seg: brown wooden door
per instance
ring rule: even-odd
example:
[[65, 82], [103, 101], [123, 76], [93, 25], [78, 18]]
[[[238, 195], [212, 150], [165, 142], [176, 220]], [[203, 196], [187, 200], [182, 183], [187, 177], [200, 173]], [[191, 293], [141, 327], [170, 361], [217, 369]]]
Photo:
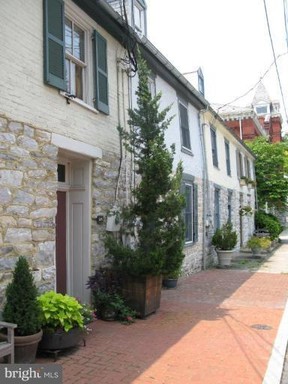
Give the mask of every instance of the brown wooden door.
[[64, 294], [67, 293], [67, 272], [66, 251], [67, 253], [66, 244], [66, 192], [61, 191], [57, 191], [57, 200], [58, 202], [56, 220], [56, 288], [57, 292]]

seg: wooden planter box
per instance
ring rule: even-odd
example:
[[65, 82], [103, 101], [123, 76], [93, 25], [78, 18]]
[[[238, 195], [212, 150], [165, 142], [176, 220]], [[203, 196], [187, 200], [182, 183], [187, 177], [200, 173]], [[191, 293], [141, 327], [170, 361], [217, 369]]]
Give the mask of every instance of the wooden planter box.
[[143, 318], [155, 312], [160, 306], [161, 293], [162, 281], [162, 276], [150, 276], [136, 277], [127, 276], [123, 278], [122, 294], [126, 300], [128, 306], [129, 306], [136, 311], [138, 317]]

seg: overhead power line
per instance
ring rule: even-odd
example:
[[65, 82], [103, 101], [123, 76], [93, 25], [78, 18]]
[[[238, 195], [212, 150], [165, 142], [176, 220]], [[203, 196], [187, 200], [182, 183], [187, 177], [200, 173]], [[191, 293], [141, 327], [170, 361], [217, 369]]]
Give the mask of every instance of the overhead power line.
[[234, 103], [247, 95], [255, 89], [258, 85], [265, 77], [269, 72], [279, 58], [283, 56], [288, 54], [288, 52], [283, 52], [285, 53], [279, 54], [276, 58], [276, 62], [274, 59], [273, 61], [269, 66], [262, 76], [259, 79], [249, 90], [237, 97], [231, 101], [226, 103], [218, 108], [217, 111], [229, 105]]
[[266, 18], [267, 25], [270, 39], [271, 46], [273, 54], [276, 71], [279, 85], [280, 90], [281, 94], [282, 100], [283, 105], [286, 119], [286, 122], [288, 122], [288, 117], [284, 99], [283, 90], [280, 78], [279, 70], [278, 68], [276, 56], [273, 41], [270, 26], [267, 8], [266, 4], [266, 0], [263, 0]]

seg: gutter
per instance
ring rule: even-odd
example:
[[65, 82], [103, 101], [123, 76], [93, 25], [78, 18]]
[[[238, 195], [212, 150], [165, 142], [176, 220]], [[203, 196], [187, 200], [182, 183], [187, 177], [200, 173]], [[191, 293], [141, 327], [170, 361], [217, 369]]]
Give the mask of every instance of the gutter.
[[143, 35], [142, 40], [133, 29], [127, 24], [120, 14], [113, 9], [105, 0], [71, 0], [76, 4], [100, 25], [106, 30], [118, 41], [126, 48], [129, 44], [137, 42], [144, 57], [155, 70], [162, 75], [164, 79], [177, 90], [195, 107], [200, 110], [203, 109], [209, 110], [219, 122], [226, 126], [227, 129], [244, 148], [255, 158], [255, 156], [249, 148], [239, 138], [230, 128], [225, 125], [225, 122], [215, 111], [208, 102], [189, 82], [157, 48]]

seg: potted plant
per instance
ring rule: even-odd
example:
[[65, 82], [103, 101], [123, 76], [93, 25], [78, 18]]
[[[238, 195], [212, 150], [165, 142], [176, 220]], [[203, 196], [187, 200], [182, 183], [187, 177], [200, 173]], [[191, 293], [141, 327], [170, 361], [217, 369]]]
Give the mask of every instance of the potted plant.
[[253, 208], [251, 206], [247, 205], [247, 206], [240, 207], [239, 212], [240, 216], [252, 216], [253, 212]]
[[15, 330], [15, 363], [32, 363], [35, 361], [38, 344], [42, 337], [42, 333], [40, 317], [41, 311], [39, 304], [37, 300], [38, 292], [33, 280], [33, 276], [30, 270], [28, 262], [25, 257], [20, 256], [17, 261], [15, 267], [12, 280], [8, 285], [6, 289], [6, 301], [3, 310], [3, 320], [9, 322], [17, 324], [17, 328]]
[[168, 289], [175, 288], [177, 287], [178, 279], [181, 273], [180, 269], [173, 271], [166, 275], [164, 275], [162, 284], [164, 285], [162, 286]]
[[216, 249], [217, 254], [220, 267], [230, 266], [234, 249], [237, 243], [237, 233], [233, 229], [233, 225], [229, 222], [228, 222], [216, 230], [212, 238], [212, 245], [214, 245]]
[[94, 308], [98, 318], [105, 321], [118, 320], [125, 323], [129, 323], [133, 322], [136, 316], [136, 312], [127, 306], [124, 299], [121, 295], [121, 287], [119, 278], [110, 268], [104, 268], [97, 270], [96, 268], [94, 275], [90, 276], [86, 286], [91, 289]]
[[[125, 228], [125, 234], [122, 230], [121, 242], [111, 236], [107, 237], [105, 243], [108, 254], [112, 259], [113, 264], [123, 276], [123, 294], [129, 306], [138, 312], [140, 317], [144, 317], [156, 311], [160, 304], [162, 276], [172, 254], [169, 250], [177, 239], [176, 234], [180, 225], [180, 246], [184, 235], [181, 222], [184, 203], [184, 198], [180, 192], [182, 173], [182, 165], [178, 164], [177, 171], [173, 174], [173, 159], [175, 151], [174, 145], [170, 149], [166, 148], [164, 135], [171, 119], [166, 119], [169, 108], [159, 111], [160, 94], [152, 98], [148, 85], [148, 76], [149, 72], [143, 59], [138, 57], [138, 70], [139, 80], [137, 92], [136, 91], [138, 108], [129, 111], [131, 131], [128, 132], [119, 127], [120, 135], [126, 149], [133, 155], [135, 167], [139, 182], [132, 191], [134, 199], [124, 212], [123, 221]], [[129, 235], [125, 236], [129, 230]]]
[[247, 244], [247, 248], [248, 246], [251, 250], [254, 257], [261, 257], [261, 250], [267, 250], [271, 245], [271, 240], [267, 237], [261, 237], [253, 236], [248, 240]]
[[43, 336], [41, 341], [39, 344], [39, 350], [59, 350], [72, 347], [78, 344], [80, 340], [82, 340], [84, 336], [84, 327], [83, 306], [72, 296], [66, 295], [52, 291], [48, 291], [38, 297], [38, 301], [40, 305], [41, 311], [40, 319], [41, 319], [43, 331]]

